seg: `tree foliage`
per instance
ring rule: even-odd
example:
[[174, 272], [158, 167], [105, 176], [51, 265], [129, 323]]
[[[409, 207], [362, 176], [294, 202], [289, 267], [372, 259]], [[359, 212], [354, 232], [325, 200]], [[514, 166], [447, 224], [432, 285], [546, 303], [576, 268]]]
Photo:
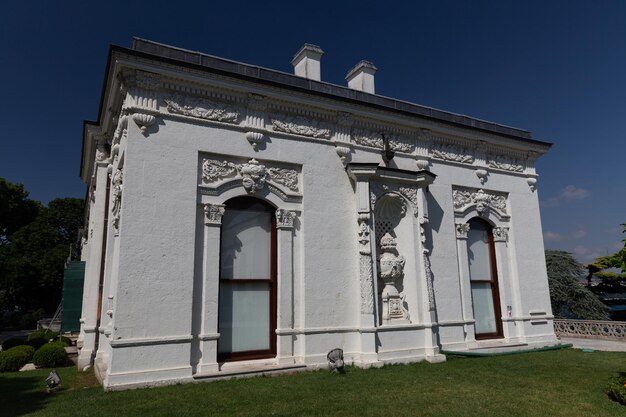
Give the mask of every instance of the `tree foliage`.
[[0, 314], [15, 312], [23, 313], [43, 308], [48, 313], [53, 313], [59, 304], [61, 296], [64, 266], [83, 221], [84, 208], [84, 200], [73, 198], [63, 198], [52, 200], [47, 207], [33, 200], [28, 199], [28, 194], [21, 184], [12, 184], [0, 178], [0, 239]]
[[[626, 238], [623, 238], [624, 247], [614, 254], [598, 258], [592, 263], [586, 266], [589, 272], [587, 276], [588, 283], [590, 284], [593, 276], [600, 278], [601, 283], [594, 288], [594, 292], [603, 293], [615, 293], [626, 292]], [[626, 233], [626, 223], [620, 225], [624, 228], [623, 232]]]
[[552, 309], [555, 317], [571, 319], [608, 320], [608, 308], [597, 298], [598, 297], [579, 281], [584, 275], [584, 267], [568, 252], [552, 250], [545, 251]]

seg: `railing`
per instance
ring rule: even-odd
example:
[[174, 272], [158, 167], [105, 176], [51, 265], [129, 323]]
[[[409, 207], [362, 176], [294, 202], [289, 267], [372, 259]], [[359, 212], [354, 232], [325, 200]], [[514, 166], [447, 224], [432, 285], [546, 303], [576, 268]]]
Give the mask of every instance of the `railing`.
[[626, 341], [626, 322], [614, 321], [573, 320], [554, 319], [554, 328], [557, 336], [567, 337], [586, 338], [606, 339]]

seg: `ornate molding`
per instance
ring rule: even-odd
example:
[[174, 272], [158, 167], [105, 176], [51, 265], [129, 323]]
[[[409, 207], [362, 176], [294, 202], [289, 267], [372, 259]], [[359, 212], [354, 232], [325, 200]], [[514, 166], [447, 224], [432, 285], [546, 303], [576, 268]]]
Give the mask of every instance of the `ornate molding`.
[[137, 112], [132, 114], [132, 119], [140, 129], [143, 134], [147, 134], [146, 133], [147, 128], [155, 124], [156, 120], [155, 116], [151, 114]]
[[225, 205], [219, 204], [212, 204], [208, 203], [204, 204], [205, 224], [208, 225], [221, 225], [223, 215], [225, 211]]
[[395, 239], [387, 232], [380, 240], [380, 248], [381, 254], [379, 260], [379, 276], [383, 281], [385, 286], [382, 292], [382, 319], [384, 323], [389, 323], [395, 320], [409, 320], [409, 315], [408, 311], [404, 306], [404, 296], [398, 292], [396, 285], [396, 281], [401, 281], [404, 276], [404, 267], [407, 260], [402, 256], [398, 255]]
[[434, 277], [432, 272], [431, 265], [429, 257], [429, 251], [424, 248], [423, 255], [423, 260], [425, 272], [425, 276], [427, 287], [428, 298], [429, 306], [429, 311], [435, 311], [434, 291], [433, 284]]
[[110, 154], [109, 153], [108, 147], [104, 144], [97, 144], [96, 146], [96, 150], [95, 159], [96, 163], [101, 162], [106, 162], [109, 158]]
[[261, 131], [265, 129], [265, 112], [267, 108], [267, 101], [266, 97], [259, 95], [250, 93], [248, 96], [248, 104], [245, 125], [248, 130], [245, 134], [245, 137], [252, 146], [255, 151], [258, 149], [258, 145], [262, 142], [264, 135]]
[[112, 219], [112, 224], [114, 231], [114, 236], [119, 236], [119, 228], [121, 209], [121, 203], [123, 188], [123, 172], [121, 169], [117, 169], [113, 176], [111, 181], [112, 189], [112, 205], [111, 209]]
[[374, 310], [373, 297], [373, 269], [372, 265], [370, 241], [369, 220], [369, 213], [358, 213], [358, 232], [359, 254], [359, 271], [360, 293], [361, 301], [360, 310], [362, 314], [372, 314]]
[[295, 212], [284, 209], [278, 208], [275, 213], [277, 224], [277, 228], [292, 228], [294, 222], [295, 216]]
[[202, 119], [230, 123], [237, 123], [239, 119], [240, 113], [227, 104], [212, 101], [205, 98], [187, 96], [176, 94], [163, 99], [166, 104], [166, 108], [169, 113], [182, 115]]
[[494, 227], [492, 231], [495, 243], [496, 242], [507, 242], [508, 240], [509, 227]]
[[393, 193], [403, 196], [410, 204], [414, 214], [416, 217], [418, 214], [418, 186], [400, 186], [397, 184], [387, 184], [375, 182], [370, 183], [370, 202], [371, 210], [374, 210], [379, 198], [386, 194]]
[[255, 159], [254, 158], [245, 163], [238, 164], [230, 161], [205, 158], [202, 163], [201, 174], [203, 183], [212, 183], [224, 179], [241, 177], [244, 188], [250, 193], [255, 193], [265, 187], [267, 181], [271, 181], [284, 187], [293, 192], [298, 193], [299, 189], [298, 170], [276, 167], [268, 167]]
[[[383, 139], [380, 132], [375, 132], [368, 129], [358, 128], [360, 129], [354, 129], [352, 133], [352, 138], [354, 142], [360, 145], [379, 149], [383, 149]], [[415, 148], [415, 144], [396, 134], [391, 134], [385, 133], [386, 136], [389, 140], [389, 144], [392, 150], [398, 152], [411, 153]]]
[[533, 177], [528, 177], [526, 180], [532, 193], [533, 192], [536, 190], [537, 179]]
[[467, 239], [469, 230], [470, 230], [470, 226], [469, 223], [457, 223], [455, 226], [456, 234], [456, 238], [459, 239]]
[[467, 147], [446, 143], [439, 143], [431, 147], [431, 153], [432, 157], [440, 160], [449, 161], [467, 164], [473, 164], [474, 160], [474, 156], [471, 151], [469, 151]]
[[485, 191], [481, 189], [474, 191], [457, 189], [453, 191], [454, 208], [456, 212], [462, 212], [474, 205], [476, 210], [481, 215], [485, 215], [489, 208], [504, 216], [508, 216], [507, 211], [507, 204], [505, 196]]
[[316, 138], [326, 139], [330, 139], [330, 129], [323, 123], [317, 120], [308, 118], [301, 116], [289, 116], [282, 114], [274, 116], [271, 121], [273, 130], [275, 131]]

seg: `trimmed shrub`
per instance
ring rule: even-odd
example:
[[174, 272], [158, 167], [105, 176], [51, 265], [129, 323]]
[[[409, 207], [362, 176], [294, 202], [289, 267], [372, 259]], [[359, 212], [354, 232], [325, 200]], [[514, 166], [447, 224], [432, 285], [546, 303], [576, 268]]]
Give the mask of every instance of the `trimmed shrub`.
[[56, 342], [62, 343], [67, 347], [68, 347], [72, 345], [72, 340], [65, 336], [59, 336], [53, 341]]
[[626, 405], [626, 373], [621, 373], [623, 375], [612, 378], [607, 386], [607, 393], [609, 398], [622, 404], [622, 405]]
[[52, 342], [42, 346], [39, 350], [36, 351], [33, 357], [33, 363], [38, 367], [50, 368], [68, 365], [69, 360], [66, 352], [64, 343], [60, 342]]
[[27, 340], [28, 345], [32, 346], [36, 351], [42, 346], [58, 336], [58, 333], [55, 332], [48, 329], [49, 330], [39, 330], [32, 333], [28, 336], [28, 342]]
[[35, 352], [33, 347], [26, 345], [17, 346], [5, 351], [0, 352], [0, 372], [6, 372], [17, 371], [31, 360]]
[[26, 339], [18, 337], [14, 337], [6, 340], [2, 343], [2, 350], [5, 351], [17, 346], [26, 345]]

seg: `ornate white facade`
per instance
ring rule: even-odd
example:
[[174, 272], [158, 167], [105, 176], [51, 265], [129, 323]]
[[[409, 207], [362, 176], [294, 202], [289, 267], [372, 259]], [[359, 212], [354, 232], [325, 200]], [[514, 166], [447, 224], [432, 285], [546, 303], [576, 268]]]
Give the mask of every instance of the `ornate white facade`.
[[[343, 349], [346, 362], [365, 367], [397, 362], [445, 361], [444, 351], [490, 348], [521, 349], [556, 344], [545, 267], [534, 162], [551, 147], [524, 131], [374, 95], [374, 65], [362, 61], [349, 74], [349, 88], [319, 81], [321, 48], [306, 44], [294, 59], [295, 76], [135, 38], [132, 49], [111, 47], [98, 122], [85, 122], [81, 174], [90, 192], [83, 260], [87, 262], [81, 323], [79, 367], [94, 365], [106, 389], [189, 381], [255, 371], [264, 372], [326, 365], [326, 354], [335, 347]], [[234, 216], [268, 212], [267, 223], [244, 229]], [[240, 330], [258, 335], [257, 340], [240, 340]], [[241, 277], [227, 278], [244, 261]], [[253, 267], [267, 263], [267, 278]]]

